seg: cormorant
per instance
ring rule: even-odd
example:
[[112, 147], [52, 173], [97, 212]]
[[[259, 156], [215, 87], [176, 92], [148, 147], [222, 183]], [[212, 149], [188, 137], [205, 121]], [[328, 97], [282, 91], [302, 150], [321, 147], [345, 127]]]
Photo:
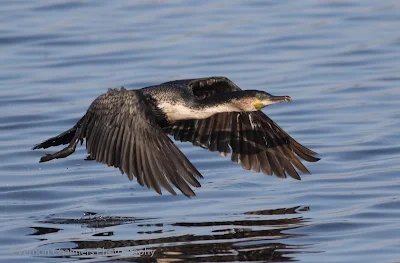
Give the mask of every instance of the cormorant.
[[134, 175], [139, 184], [153, 189], [161, 195], [161, 186], [172, 194], [177, 195], [171, 185], [175, 185], [187, 197], [195, 195], [188, 183], [196, 187], [201, 186], [197, 179], [203, 177], [200, 173], [177, 147], [167, 135], [173, 136], [175, 140], [191, 143], [211, 151], [217, 151], [223, 156], [231, 155], [232, 162], [241, 164], [244, 169], [284, 178], [288, 175], [295, 179], [301, 179], [295, 168], [304, 173], [309, 173], [306, 167], [300, 162], [299, 158], [309, 162], [316, 162], [320, 158], [314, 157], [316, 153], [297, 142], [259, 109], [272, 104], [291, 101], [290, 96], [273, 96], [263, 91], [251, 90], [242, 90], [227, 77], [210, 77], [206, 78], [178, 80], [136, 90], [112, 89], [94, 100], [84, 116], [70, 129], [37, 145], [33, 149], [46, 148], [63, 144], [70, 144], [60, 151], [42, 157], [39, 162], [45, 162], [57, 158], [65, 158], [74, 152], [78, 142], [86, 139], [86, 147], [89, 154], [88, 158], [118, 168], [132, 180]]

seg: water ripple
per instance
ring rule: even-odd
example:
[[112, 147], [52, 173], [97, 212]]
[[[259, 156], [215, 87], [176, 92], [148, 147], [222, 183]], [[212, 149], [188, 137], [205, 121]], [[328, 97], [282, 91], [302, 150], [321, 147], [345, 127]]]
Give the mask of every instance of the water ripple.
[[[272, 262], [397, 262], [399, 257], [400, 231], [399, 165], [400, 147], [397, 132], [400, 128], [398, 102], [400, 98], [400, 55], [398, 30], [400, 5], [397, 1], [297, 1], [114, 1], [44, 1], [40, 3], [16, 0], [3, 3], [0, 19], [0, 60], [0, 179], [0, 262], [126, 261], [152, 262], [156, 261], [223, 262], [245, 261]], [[39, 157], [56, 149], [32, 151], [34, 145], [71, 127], [83, 115], [93, 99], [111, 87], [139, 88], [174, 79], [210, 76], [224, 74], [244, 89], [263, 89], [275, 95], [291, 95], [293, 103], [270, 106], [264, 111], [299, 142], [320, 153], [321, 162], [306, 164], [312, 174], [302, 176], [302, 181], [284, 180], [243, 170], [228, 159], [186, 143], [176, 143], [204, 176], [194, 198], [164, 194], [160, 196], [128, 179], [116, 169], [84, 160], [86, 152], [82, 145], [70, 158], [39, 164]], [[141, 250], [155, 250], [152, 256], [134, 254]], [[119, 252], [109, 255], [94, 253], [100, 249]], [[59, 255], [68, 251], [76, 254]]]

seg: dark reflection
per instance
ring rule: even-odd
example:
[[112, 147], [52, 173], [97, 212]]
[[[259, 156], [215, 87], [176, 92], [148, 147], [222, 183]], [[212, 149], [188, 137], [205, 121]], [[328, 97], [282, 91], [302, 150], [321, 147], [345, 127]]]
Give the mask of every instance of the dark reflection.
[[35, 232], [28, 235], [44, 235], [46, 234], [59, 232], [59, 231], [63, 229], [55, 228], [38, 227], [30, 227], [35, 230]]
[[[51, 256], [56, 257], [85, 259], [92, 258], [98, 261], [109, 260], [144, 262], [166, 262], [175, 261], [208, 262], [258, 261], [269, 262], [285, 262], [296, 261], [294, 254], [305, 253], [304, 249], [309, 248], [310, 244], [304, 245], [291, 245], [289, 240], [303, 235], [287, 233], [290, 229], [301, 228], [306, 220], [300, 213], [309, 207], [294, 207], [269, 210], [250, 211], [240, 215], [231, 215], [232, 220], [226, 220], [226, 217], [217, 217], [210, 221], [194, 222], [159, 223], [160, 219], [143, 219], [128, 217], [96, 216], [91, 218], [69, 219], [53, 219], [40, 223], [57, 224], [79, 224], [83, 227], [90, 227], [100, 229], [125, 224], [132, 224], [132, 239], [118, 239], [118, 235], [113, 231], [94, 232], [88, 240], [82, 240], [82, 236], [70, 240], [75, 244], [73, 251], [79, 251], [82, 255], [64, 256]], [[47, 244], [52, 247], [56, 247], [60, 250], [67, 250], [71, 247], [65, 247], [64, 241]], [[134, 251], [144, 250], [155, 252], [150, 256], [150, 252], [145, 255], [137, 256]], [[124, 253], [116, 253], [111, 255], [98, 253], [98, 251], [121, 251]], [[40, 230], [44, 234], [51, 235], [52, 230]], [[138, 232], [137, 228], [144, 228]], [[151, 236], [144, 239], [144, 235]]]
[[[76, 219], [69, 218], [63, 219], [65, 218], [56, 218], [49, 220], [41, 221], [41, 223], [56, 224], [79, 224], [83, 226], [81, 227], [93, 228], [97, 229], [125, 224], [131, 224], [139, 222], [145, 220], [149, 220], [152, 218], [147, 218], [145, 219], [141, 218], [129, 217], [107, 216], [98, 215], [96, 216], [92, 216], [88, 214], [84, 214], [84, 217]], [[91, 214], [96, 215], [96, 212]]]
[[288, 208], [283, 208], [267, 210], [262, 210], [246, 212], [243, 214], [252, 215], [273, 215], [292, 214], [298, 214], [297, 210], [300, 211], [309, 211], [310, 208], [308, 207], [304, 207], [296, 206], [298, 207]]
[[93, 236], [113, 236], [114, 234], [114, 232], [103, 232], [99, 233], [93, 234]]

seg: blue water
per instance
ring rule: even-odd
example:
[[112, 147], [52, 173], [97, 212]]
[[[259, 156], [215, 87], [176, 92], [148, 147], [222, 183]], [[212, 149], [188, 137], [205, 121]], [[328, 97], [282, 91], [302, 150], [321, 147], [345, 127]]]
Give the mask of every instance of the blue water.
[[[300, 1], [70, 1], [14, 1], [1, 1], [0, 21], [0, 262], [171, 262], [175, 261], [208, 262], [256, 261], [261, 262], [400, 262], [400, 141], [398, 137], [400, 128], [400, 1], [364, 1], [318, 0]], [[69, 158], [38, 164], [41, 155], [56, 149], [32, 151], [32, 146], [71, 127], [83, 115], [93, 99], [111, 87], [139, 88], [175, 79], [212, 76], [225, 75], [244, 89], [261, 89], [275, 95], [290, 95], [294, 102], [267, 107], [264, 111], [296, 140], [319, 153], [322, 160], [316, 163], [305, 163], [313, 175], [303, 175], [301, 181], [266, 176], [248, 171], [220, 156], [187, 143], [176, 143], [204, 176], [194, 198], [189, 199], [182, 195], [159, 195], [130, 181], [116, 169], [94, 162], [83, 161], [87, 154], [82, 146]], [[154, 255], [138, 255], [134, 253], [154, 249]]]

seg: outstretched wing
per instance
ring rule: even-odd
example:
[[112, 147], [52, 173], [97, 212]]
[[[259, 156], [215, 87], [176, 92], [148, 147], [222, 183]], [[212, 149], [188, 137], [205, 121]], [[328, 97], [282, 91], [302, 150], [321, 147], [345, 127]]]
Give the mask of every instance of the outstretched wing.
[[[216, 114], [206, 119], [178, 121], [164, 128], [164, 131], [173, 136], [175, 140], [192, 142], [194, 145], [202, 147], [212, 151], [218, 151], [224, 156], [231, 154], [231, 160], [236, 163], [241, 164], [244, 169], [251, 170], [269, 175], [274, 174], [281, 178], [285, 178], [287, 174], [296, 179], [301, 179], [295, 168], [305, 173], [310, 173], [298, 158], [311, 162], [315, 162], [320, 159], [313, 156], [317, 154], [299, 143], [291, 137], [273, 121], [261, 111], [256, 112], [233, 112]], [[204, 98], [218, 93], [236, 91], [241, 89], [226, 77], [212, 77], [210, 78], [186, 80], [181, 83], [192, 89], [194, 94], [200, 98]]]
[[174, 185], [187, 196], [195, 196], [187, 182], [196, 187], [201, 187], [196, 178], [203, 178], [197, 170], [162, 130], [155, 120], [151, 109], [139, 91], [129, 91], [123, 88], [111, 90], [95, 99], [89, 108], [81, 125], [82, 132], [80, 137], [81, 143], [85, 137], [87, 150], [91, 157], [98, 161], [118, 168], [132, 180], [135, 175], [139, 184], [153, 189], [161, 195], [161, 186], [172, 194], [176, 194], [170, 184]]

